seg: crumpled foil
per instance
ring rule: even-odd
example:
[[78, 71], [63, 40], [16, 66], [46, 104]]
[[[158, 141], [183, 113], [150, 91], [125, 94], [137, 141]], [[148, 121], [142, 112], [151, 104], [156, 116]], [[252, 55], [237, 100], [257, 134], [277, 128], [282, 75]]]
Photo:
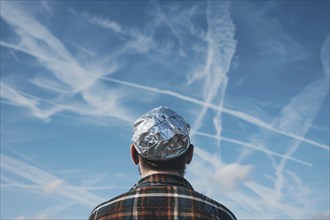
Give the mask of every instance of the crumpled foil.
[[172, 110], [165, 106], [161, 106], [151, 110], [136, 120], [134, 124], [132, 140], [138, 153], [143, 157], [149, 160], [167, 160], [175, 158], [183, 154], [188, 150], [190, 143], [189, 133], [190, 131], [190, 126], [184, 119], [184, 118]]

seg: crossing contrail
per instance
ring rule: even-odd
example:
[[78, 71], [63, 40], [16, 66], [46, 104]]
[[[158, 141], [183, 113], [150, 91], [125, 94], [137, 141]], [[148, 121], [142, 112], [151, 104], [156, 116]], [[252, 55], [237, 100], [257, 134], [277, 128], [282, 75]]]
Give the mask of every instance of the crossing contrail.
[[[234, 110], [224, 107], [221, 110], [223, 113], [240, 119], [268, 130], [288, 137], [301, 141], [322, 149], [330, 150], [330, 147], [324, 144], [322, 144], [312, 140], [278, 129], [267, 123], [257, 118], [240, 111]], [[134, 83], [121, 80], [108, 77], [99, 77], [99, 79], [112, 82], [119, 84], [124, 85], [135, 88], [138, 88], [146, 91], [153, 92], [170, 96], [180, 99], [185, 101], [212, 109], [217, 111], [219, 110], [219, 106], [190, 97], [170, 90], [166, 90], [147, 86]]]

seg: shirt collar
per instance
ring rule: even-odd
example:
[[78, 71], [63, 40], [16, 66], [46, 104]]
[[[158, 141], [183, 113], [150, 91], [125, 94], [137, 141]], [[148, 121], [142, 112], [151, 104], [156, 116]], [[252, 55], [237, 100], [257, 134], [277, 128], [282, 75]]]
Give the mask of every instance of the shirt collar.
[[141, 178], [138, 182], [132, 189], [138, 188], [146, 186], [169, 185], [182, 186], [193, 190], [193, 188], [189, 182], [183, 177], [178, 175], [168, 174], [153, 174], [145, 177]]

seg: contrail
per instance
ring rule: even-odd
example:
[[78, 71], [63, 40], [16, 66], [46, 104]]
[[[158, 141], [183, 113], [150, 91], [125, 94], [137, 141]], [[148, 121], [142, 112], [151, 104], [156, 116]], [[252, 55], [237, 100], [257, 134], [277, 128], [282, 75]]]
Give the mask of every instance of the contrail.
[[[106, 77], [99, 77], [93, 76], [85, 71], [79, 66], [77, 66], [78, 70], [76, 73], [81, 82], [77, 82], [76, 78], [71, 77], [69, 78], [62, 79], [58, 76], [62, 81], [67, 83], [72, 86], [76, 90], [82, 90], [81, 84], [90, 85], [90, 77], [109, 81], [116, 83], [157, 93], [171, 96], [192, 103], [202, 106], [205, 108], [213, 109], [218, 112], [219, 110], [219, 106], [212, 104], [209, 100], [205, 102], [200, 100], [171, 91], [141, 85], [124, 81]], [[69, 53], [65, 48], [63, 44], [48, 31], [40, 25], [41, 30], [43, 30], [49, 39], [45, 39], [45, 43], [49, 45], [49, 47], [54, 48], [54, 53], [59, 55], [64, 60], [69, 60], [65, 62], [61, 60], [57, 60], [48, 55], [45, 51], [41, 51], [41, 53], [36, 53], [24, 48], [1, 41], [0, 40], [0, 45], [9, 48], [21, 51], [30, 54], [38, 59], [42, 61], [46, 61], [51, 64], [52, 69], [48, 66], [45, 68], [52, 70], [53, 66], [57, 68], [57, 64], [71, 64], [75, 66], [76, 64], [75, 60]], [[225, 114], [235, 117], [276, 133], [284, 135], [292, 138], [312, 145], [329, 151], [330, 147], [324, 144], [319, 143], [315, 141], [302, 137], [289, 132], [283, 131], [274, 127], [270, 124], [264, 122], [259, 119], [242, 112], [230, 109], [223, 107], [221, 111]], [[7, 13], [6, 16], [7, 19], [10, 23], [15, 17], [11, 13]], [[9, 8], [18, 14], [22, 11], [12, 7]], [[30, 33], [26, 27], [20, 23], [19, 27]], [[34, 36], [35, 32], [31, 34], [39, 40], [40, 36]], [[28, 20], [35, 22], [32, 18], [28, 17]], [[80, 74], [82, 71], [85, 75]], [[86, 77], [87, 74], [89, 77]]]
[[315, 146], [326, 150], [330, 150], [330, 147], [328, 146], [314, 141], [297, 135], [287, 132], [281, 130], [273, 127], [272, 125], [264, 122], [259, 119], [242, 112], [234, 110], [233, 110], [226, 108], [222, 108], [223, 112], [227, 114], [243, 120], [249, 122], [258, 126], [277, 133], [280, 134], [290, 137], [294, 139], [299, 140], [303, 142], [308, 143]]
[[60, 179], [53, 175], [39, 168], [8, 156], [0, 153], [1, 165], [1, 169], [9, 172], [32, 182], [38, 186], [45, 191], [47, 186], [49, 186], [53, 183], [56, 182], [60, 183], [53, 188], [51, 192], [56, 194], [61, 197], [75, 202], [89, 208], [93, 207], [100, 202], [106, 200], [106, 199], [85, 189], [73, 186], [68, 183], [64, 182]]
[[[240, 145], [250, 148], [254, 149], [255, 150], [260, 151], [269, 155], [271, 155], [276, 156], [281, 158], [285, 158], [289, 160], [294, 161], [301, 164], [308, 166], [313, 166], [312, 164], [295, 158], [293, 157], [277, 153], [273, 151], [250, 144], [244, 142], [229, 138], [221, 136], [220, 139], [223, 141]], [[194, 133], [194, 134], [207, 137], [216, 139], [217, 138], [216, 135], [214, 135], [202, 132], [194, 131], [191, 132]]]
[[[226, 114], [240, 119], [260, 127], [291, 138], [301, 141], [326, 150], [330, 150], [330, 147], [324, 144], [319, 143], [315, 141], [287, 132], [275, 128], [270, 124], [266, 123], [255, 117], [249, 115], [243, 112], [238, 111], [223, 107], [222, 112]], [[135, 88], [143, 89], [143, 90], [171, 96], [191, 103], [199, 105], [204, 106], [217, 111], [219, 110], [219, 106], [190, 97], [173, 91], [156, 88], [129, 82], [121, 80], [108, 77], [97, 77], [100, 79]]]
[[[320, 79], [310, 83], [305, 87], [303, 91], [293, 97], [288, 104], [283, 107], [280, 113], [278, 118], [275, 118], [273, 123], [285, 128], [290, 129], [295, 128], [295, 132], [301, 135], [301, 136], [305, 136], [309, 130], [326, 97], [327, 97], [329, 89], [329, 35], [323, 44], [321, 51], [321, 61], [323, 65], [324, 71], [324, 76]], [[279, 201], [282, 197], [282, 190], [285, 184], [285, 180], [283, 172], [286, 166], [287, 162], [287, 158], [283, 157], [281, 160], [275, 170], [276, 178], [274, 190], [276, 193], [276, 197]], [[295, 140], [290, 144], [285, 156], [290, 156], [296, 152], [300, 145], [300, 141]], [[306, 107], [306, 103], [308, 104]]]
[[[272, 155], [280, 157], [284, 157], [284, 155], [279, 154], [275, 152], [265, 149], [249, 144], [233, 139], [228, 138], [221, 136], [211, 134], [192, 130], [192, 134], [194, 134], [206, 137], [212, 138], [217, 140], [220, 138], [221, 140], [233, 143], [247, 147], [263, 152], [267, 154], [268, 153]], [[42, 98], [17, 90], [15, 90], [18, 94], [33, 98], [35, 100], [45, 102], [54, 105], [59, 106], [69, 111], [73, 111], [70, 106], [68, 106], [61, 104]], [[312, 166], [312, 164], [305, 162], [295, 158], [289, 157], [288, 158], [288, 159], [308, 166]], [[62, 113], [61, 116], [76, 119], [74, 117], [66, 115]], [[106, 126], [110, 125], [104, 122], [100, 125]], [[94, 121], [85, 119], [87, 121], [96, 123]], [[80, 112], [83, 114], [88, 114], [88, 112]], [[128, 122], [132, 123], [131, 121]], [[141, 86], [144, 87], [146, 86]]]

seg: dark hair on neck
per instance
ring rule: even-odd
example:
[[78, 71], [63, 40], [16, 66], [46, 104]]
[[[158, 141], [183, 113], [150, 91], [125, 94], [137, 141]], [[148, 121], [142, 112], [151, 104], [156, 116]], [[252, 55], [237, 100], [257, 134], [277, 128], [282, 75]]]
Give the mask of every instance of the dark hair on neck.
[[152, 161], [147, 159], [140, 156], [139, 157], [140, 162], [144, 169], [158, 171], [172, 171], [177, 172], [181, 175], [183, 176], [185, 174], [186, 164], [185, 158], [188, 152], [188, 151], [176, 158], [164, 161]]

